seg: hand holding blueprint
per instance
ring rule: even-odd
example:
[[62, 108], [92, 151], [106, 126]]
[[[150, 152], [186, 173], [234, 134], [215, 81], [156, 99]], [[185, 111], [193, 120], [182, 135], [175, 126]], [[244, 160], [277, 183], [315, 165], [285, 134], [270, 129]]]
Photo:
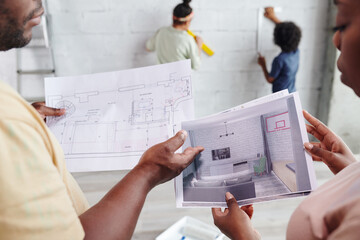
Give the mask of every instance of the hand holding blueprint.
[[122, 71], [70, 77], [46, 78], [45, 82], [46, 106], [66, 109], [66, 114], [61, 117], [47, 117], [47, 124], [60, 143], [64, 151], [68, 169], [73, 172], [130, 169], [136, 165], [143, 152], [153, 145], [164, 141], [173, 135], [172, 127], [175, 123], [194, 118], [194, 107], [193, 103], [190, 60], [172, 63]]
[[311, 157], [303, 148], [303, 143], [308, 141], [300, 100], [297, 93], [289, 94], [286, 90], [239, 106], [220, 113], [196, 120], [183, 122], [180, 127], [188, 132], [189, 136], [184, 144], [183, 149], [192, 146], [201, 146], [206, 149], [199, 154], [191, 165], [182, 172], [176, 179], [175, 186], [177, 207], [226, 207], [225, 193], [230, 192], [234, 195], [240, 205], [244, 205], [257, 202], [307, 195], [316, 188], [316, 180]]

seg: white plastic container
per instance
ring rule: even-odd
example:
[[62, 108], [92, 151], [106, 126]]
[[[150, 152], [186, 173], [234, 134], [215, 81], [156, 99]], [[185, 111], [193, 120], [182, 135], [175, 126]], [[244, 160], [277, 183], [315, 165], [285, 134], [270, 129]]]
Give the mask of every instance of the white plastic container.
[[229, 239], [220, 232], [220, 230], [215, 227], [211, 226], [200, 221], [194, 218], [187, 216], [185, 216], [178, 221], [166, 230], [155, 239], [158, 240], [224, 240]]

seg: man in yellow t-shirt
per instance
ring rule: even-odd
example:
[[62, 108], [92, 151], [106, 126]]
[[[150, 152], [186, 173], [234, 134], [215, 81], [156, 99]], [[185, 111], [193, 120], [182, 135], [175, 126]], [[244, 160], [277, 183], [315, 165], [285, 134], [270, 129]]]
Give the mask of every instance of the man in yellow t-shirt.
[[[185, 131], [181, 131], [174, 137], [163, 143], [156, 145], [144, 153], [138, 165], [114, 187], [109, 192], [98, 204], [90, 208], [79, 187], [66, 169], [63, 152], [59, 144], [46, 126], [40, 114], [7, 85], [0, 81], [0, 239], [84, 239], [130, 239], [147, 195], [150, 190], [157, 185], [173, 178], [189, 165], [195, 156], [202, 151], [203, 147], [189, 148], [179, 155], [174, 152], [184, 143], [187, 135]], [[31, 29], [40, 23], [40, 17], [43, 12], [41, 0], [0, 0], [0, 50], [5, 51], [9, 49], [23, 47], [31, 40]], [[43, 106], [36, 105], [40, 112], [44, 110]]]

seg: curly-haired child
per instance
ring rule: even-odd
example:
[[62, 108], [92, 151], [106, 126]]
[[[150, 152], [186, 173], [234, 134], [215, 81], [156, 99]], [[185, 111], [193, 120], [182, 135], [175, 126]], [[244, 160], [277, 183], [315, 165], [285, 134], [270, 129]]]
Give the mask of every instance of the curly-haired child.
[[269, 7], [265, 9], [264, 16], [272, 21], [276, 24], [274, 31], [274, 40], [275, 44], [279, 46], [282, 51], [273, 61], [272, 65], [271, 72], [269, 73], [266, 66], [266, 61], [264, 57], [259, 54], [258, 63], [262, 68], [265, 78], [268, 82], [272, 84], [272, 93], [287, 89], [291, 92], [296, 91], [295, 84], [296, 79], [296, 75], [298, 71], [299, 65], [299, 51], [298, 46], [300, 42], [301, 38], [301, 30], [295, 23], [291, 22], [282, 22], [276, 17], [273, 7]]

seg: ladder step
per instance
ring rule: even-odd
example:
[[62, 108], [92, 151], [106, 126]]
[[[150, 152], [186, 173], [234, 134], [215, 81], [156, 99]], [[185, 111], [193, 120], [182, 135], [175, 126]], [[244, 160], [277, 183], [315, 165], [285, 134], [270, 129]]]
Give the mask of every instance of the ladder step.
[[43, 70], [28, 70], [30, 71], [22, 70], [17, 70], [18, 75], [19, 74], [26, 75], [32, 75], [53, 74], [55, 73], [55, 69], [47, 69]]
[[33, 38], [27, 46], [24, 47], [27, 48], [47, 48], [46, 44], [44, 39], [34, 38]]
[[27, 46], [22, 49], [41, 49], [39, 48], [44, 49], [50, 49], [44, 45], [29, 45], [31, 46]]
[[41, 102], [45, 101], [45, 98], [43, 97], [25, 97], [23, 96], [26, 101], [30, 103], [37, 102]]

